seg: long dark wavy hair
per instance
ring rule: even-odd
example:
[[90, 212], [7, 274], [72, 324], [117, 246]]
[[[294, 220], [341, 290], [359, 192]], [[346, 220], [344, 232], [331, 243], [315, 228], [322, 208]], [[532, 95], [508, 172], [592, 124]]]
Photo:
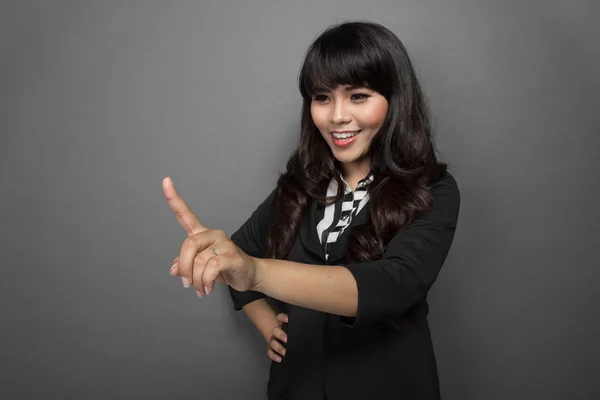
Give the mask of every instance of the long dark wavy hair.
[[[287, 169], [278, 179], [275, 201], [276, 220], [269, 226], [267, 258], [286, 259], [299, 230], [303, 216], [312, 199], [327, 205], [343, 195], [344, 185], [340, 178], [341, 166], [313, 122], [310, 111], [313, 94], [323, 89], [333, 89], [339, 85], [354, 85], [367, 87], [383, 95], [388, 102], [388, 110], [384, 123], [372, 140], [367, 154], [375, 180], [368, 185], [371, 222], [351, 229], [348, 245], [347, 259], [349, 263], [362, 262], [380, 259], [393, 235], [410, 224], [417, 216], [431, 208], [433, 200], [431, 183], [439, 179], [447, 168], [447, 164], [439, 162], [436, 158], [427, 104], [405, 48], [396, 35], [381, 25], [368, 22], [346, 22], [327, 29], [309, 46], [300, 72], [298, 82], [303, 99], [299, 145], [288, 160]], [[326, 198], [326, 189], [332, 178], [338, 182], [338, 194], [332, 198]]]

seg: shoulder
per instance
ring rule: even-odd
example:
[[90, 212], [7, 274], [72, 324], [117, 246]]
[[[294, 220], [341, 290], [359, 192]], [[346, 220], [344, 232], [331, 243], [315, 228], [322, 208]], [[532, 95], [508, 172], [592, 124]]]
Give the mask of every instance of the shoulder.
[[432, 188], [435, 193], [442, 192], [446, 194], [450, 194], [457, 197], [460, 197], [460, 193], [457, 182], [455, 178], [449, 171], [445, 171], [440, 178], [436, 181], [432, 182]]
[[433, 196], [433, 204], [429, 213], [444, 214], [446, 218], [456, 219], [460, 208], [461, 196], [457, 181], [451, 173], [446, 170], [437, 181], [431, 183], [431, 188]]
[[458, 194], [459, 191], [457, 182], [454, 176], [450, 172], [446, 170], [441, 176], [438, 180], [432, 182], [431, 185], [434, 190], [438, 190], [443, 189], [450, 190]]

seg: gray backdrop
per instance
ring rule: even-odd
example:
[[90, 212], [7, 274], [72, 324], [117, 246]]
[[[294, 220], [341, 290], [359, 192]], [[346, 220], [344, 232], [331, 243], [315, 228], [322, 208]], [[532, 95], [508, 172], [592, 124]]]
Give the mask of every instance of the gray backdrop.
[[432, 106], [441, 158], [449, 163], [462, 191], [462, 209], [453, 247], [431, 295], [431, 323], [444, 399], [600, 399], [599, 366], [598, 260], [600, 243], [598, 200], [600, 186], [596, 163], [600, 147], [598, 113], [600, 83], [599, 2], [496, 0], [346, 1], [19, 1], [2, 1], [0, 8], [1, 255], [0, 304], [1, 319], [0, 398], [112, 399], [142, 398], [264, 399], [269, 361], [265, 343], [242, 312], [234, 313], [225, 286], [200, 300], [167, 272], [185, 237], [163, 197], [161, 179], [170, 174], [182, 195], [206, 225], [233, 233], [272, 188], [297, 140], [300, 100], [295, 81], [306, 46], [328, 25], [348, 19], [369, 19], [390, 27], [407, 46]]

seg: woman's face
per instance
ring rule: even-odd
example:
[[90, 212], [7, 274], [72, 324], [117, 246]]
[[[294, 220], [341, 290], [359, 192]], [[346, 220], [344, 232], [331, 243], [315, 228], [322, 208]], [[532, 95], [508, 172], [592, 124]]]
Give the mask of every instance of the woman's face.
[[357, 167], [369, 161], [364, 157], [368, 151], [370, 143], [384, 122], [387, 113], [388, 103], [384, 96], [375, 91], [362, 87], [340, 86], [331, 91], [319, 92], [313, 95], [311, 103], [311, 113], [314, 123], [331, 149], [334, 157], [347, 167], [356, 163]]

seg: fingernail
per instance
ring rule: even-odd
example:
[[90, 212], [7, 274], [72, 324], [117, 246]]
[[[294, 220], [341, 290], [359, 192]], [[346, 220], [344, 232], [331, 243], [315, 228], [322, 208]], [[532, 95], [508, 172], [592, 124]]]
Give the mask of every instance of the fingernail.
[[184, 287], [184, 288], [188, 288], [190, 285], [188, 278], [184, 277], [181, 277], [182, 283]]
[[286, 349], [283, 349], [282, 352], [283, 354], [281, 355], [285, 356], [286, 354]]
[[203, 298], [203, 297], [200, 291], [196, 290], [196, 293], [199, 298]]
[[281, 362], [282, 358], [281, 360], [281, 357], [277, 356], [276, 358], [277, 362]]
[[209, 287], [205, 286], [204, 287], [205, 293], [206, 295], [210, 294], [211, 291]]
[[175, 274], [176, 264], [174, 264], [170, 269], [170, 274], [174, 276]]
[[285, 322], [288, 323], [288, 318], [286, 315], [285, 320]]
[[284, 337], [284, 342], [287, 343], [287, 336]]

